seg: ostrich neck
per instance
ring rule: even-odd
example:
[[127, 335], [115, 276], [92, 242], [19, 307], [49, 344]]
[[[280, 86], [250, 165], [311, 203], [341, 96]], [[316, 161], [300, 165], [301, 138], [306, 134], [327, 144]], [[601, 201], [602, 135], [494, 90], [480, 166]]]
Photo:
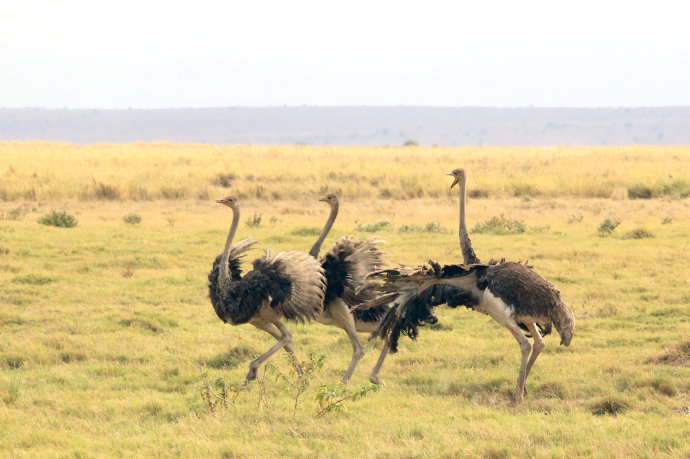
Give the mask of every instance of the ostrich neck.
[[324, 227], [317, 240], [314, 244], [308, 254], [312, 256], [317, 259], [321, 246], [331, 229], [337, 216], [339, 209], [339, 203], [337, 203], [332, 207], [330, 215]]
[[469, 237], [466, 225], [465, 211], [466, 191], [466, 179], [463, 175], [460, 180], [459, 185], [459, 236], [460, 244], [463, 255], [463, 263], [467, 264], [478, 263], [479, 261], [471, 245], [471, 241]]
[[228, 284], [230, 279], [229, 274], [229, 268], [228, 264], [230, 249], [238, 226], [240, 214], [239, 208], [233, 208], [233, 218], [232, 223], [221, 258], [219, 277], [221, 286], [224, 286]]

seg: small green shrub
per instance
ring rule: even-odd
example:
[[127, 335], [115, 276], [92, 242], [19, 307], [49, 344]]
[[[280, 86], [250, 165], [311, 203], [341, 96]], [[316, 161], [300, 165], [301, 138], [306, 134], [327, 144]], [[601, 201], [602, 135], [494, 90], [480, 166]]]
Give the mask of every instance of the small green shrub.
[[371, 392], [376, 392], [380, 389], [380, 385], [367, 385], [355, 390], [351, 390], [346, 386], [335, 386], [331, 384], [325, 383], [319, 387], [316, 396], [318, 402], [315, 417], [321, 417], [328, 413], [333, 413], [337, 414], [346, 411], [345, 401], [356, 401], [362, 398]]
[[322, 230], [317, 227], [300, 227], [293, 229], [290, 233], [291, 235], [304, 237], [307, 236], [318, 236]]
[[416, 140], [410, 139], [408, 139], [404, 141], [403, 146], [406, 147], [414, 146], [418, 146], [419, 144]]
[[667, 225], [672, 223], [673, 221], [672, 217], [666, 217], [662, 220], [661, 224], [663, 225]]
[[483, 223], [476, 224], [472, 231], [476, 233], [485, 234], [507, 235], [510, 234], [520, 234], [525, 232], [527, 228], [523, 221], [508, 219], [503, 214], [498, 217], [495, 216]]
[[623, 236], [624, 239], [639, 239], [650, 238], [654, 237], [652, 233], [645, 229], [641, 228], [639, 228], [626, 232]]
[[610, 395], [593, 402], [590, 406], [591, 413], [595, 415], [615, 415], [623, 413], [628, 410], [631, 406], [630, 402], [625, 398], [615, 395]]
[[42, 225], [68, 228], [77, 227], [78, 221], [74, 216], [64, 211], [59, 211], [53, 210], [53, 211], [40, 217], [37, 222]]
[[380, 222], [365, 225], [358, 223], [360, 222], [355, 221], [356, 226], [354, 231], [368, 232], [373, 233], [381, 230], [385, 228], [389, 228], [392, 226], [390, 222], [386, 221], [378, 221]]
[[262, 214], [253, 213], [255, 214], [245, 222], [246, 226], [250, 228], [259, 228], [261, 225], [262, 218]]
[[484, 199], [489, 197], [489, 193], [488, 190], [480, 189], [473, 189], [469, 191], [468, 192], [468, 197], [474, 199], [480, 199], [484, 198]]
[[218, 412], [223, 412], [231, 407], [234, 408], [237, 400], [242, 393], [246, 393], [249, 390], [245, 384], [233, 385], [227, 384], [222, 377], [218, 377], [212, 384], [206, 367], [200, 366], [201, 376], [201, 384], [199, 388], [200, 395], [209, 413], [214, 414]]
[[292, 399], [292, 418], [295, 419], [298, 407], [304, 402], [303, 397], [307, 390], [314, 380], [315, 374], [321, 370], [323, 366], [326, 354], [317, 355], [313, 350], [304, 361], [297, 361], [294, 355], [288, 354], [285, 355], [290, 365], [290, 370], [286, 372], [280, 370], [276, 367], [271, 365], [266, 365], [266, 371], [274, 373], [276, 381], [282, 381], [284, 392]]
[[442, 234], [446, 234], [451, 232], [442, 226], [437, 222], [430, 222], [422, 226], [414, 224], [409, 225], [405, 224], [401, 226], [398, 230], [399, 233], [419, 233]]
[[636, 184], [628, 188], [628, 199], [651, 199], [653, 195], [653, 192], [651, 188], [645, 185], [641, 184]]
[[599, 225], [598, 231], [600, 236], [606, 236], [612, 234], [615, 229], [621, 224], [620, 220], [610, 219], [612, 218], [607, 218]]
[[232, 173], [219, 173], [212, 181], [213, 184], [224, 188], [230, 188], [235, 180], [239, 177]]
[[133, 212], [131, 212], [122, 217], [123, 221], [128, 224], [135, 225], [141, 223], [142, 219], [141, 216]]

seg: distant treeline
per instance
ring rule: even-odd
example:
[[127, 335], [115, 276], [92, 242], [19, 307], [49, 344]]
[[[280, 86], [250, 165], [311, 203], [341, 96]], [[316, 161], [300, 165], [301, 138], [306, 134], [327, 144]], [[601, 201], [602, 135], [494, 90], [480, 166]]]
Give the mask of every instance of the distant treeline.
[[0, 141], [48, 140], [85, 144], [108, 143], [160, 142], [236, 145], [344, 145], [383, 146], [419, 145], [458, 146], [565, 146], [690, 145], [690, 107], [614, 108], [566, 108], [394, 107], [302, 107], [227, 108], [138, 110], [60, 110], [31, 108], [21, 109], [0, 109]]

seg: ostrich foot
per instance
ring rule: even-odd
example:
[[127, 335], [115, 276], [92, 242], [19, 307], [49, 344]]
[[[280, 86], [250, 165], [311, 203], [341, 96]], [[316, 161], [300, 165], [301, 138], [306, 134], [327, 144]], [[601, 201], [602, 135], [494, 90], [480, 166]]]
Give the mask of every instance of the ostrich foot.
[[370, 378], [369, 377], [371, 383], [382, 386], [385, 386], [385, 383], [379, 377], [375, 375], [371, 375]]
[[517, 391], [511, 398], [514, 405], [518, 405], [522, 403], [523, 401], [523, 396], [522, 394], [518, 395]]
[[256, 379], [257, 375], [258, 368], [254, 367], [255, 366], [250, 366], [250, 369], [248, 373], [247, 372], [246, 380], [247, 382], [252, 381]]

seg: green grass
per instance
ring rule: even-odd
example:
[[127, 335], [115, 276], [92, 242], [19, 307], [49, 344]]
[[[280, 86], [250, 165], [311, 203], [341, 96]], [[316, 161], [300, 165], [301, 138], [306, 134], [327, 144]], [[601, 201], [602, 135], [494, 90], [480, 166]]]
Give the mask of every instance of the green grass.
[[[327, 355], [298, 408], [275, 375], [291, 371], [282, 351], [271, 360], [277, 371], [264, 374], [264, 400], [257, 381], [238, 394], [233, 406], [210, 408], [201, 395], [205, 375], [216, 390], [241, 384], [250, 361], [274, 344], [272, 338], [248, 325], [234, 327], [220, 323], [206, 296], [207, 273], [215, 256], [221, 251], [232, 215], [227, 208], [206, 201], [154, 202], [107, 200], [49, 204], [79, 214], [79, 227], [66, 231], [38, 224], [35, 218], [0, 219], [0, 305], [0, 457], [141, 457], [164, 456], [203, 457], [524, 457], [633, 457], [683, 457], [690, 454], [690, 343], [690, 315], [687, 279], [690, 263], [684, 249], [690, 234], [686, 200], [514, 199], [477, 199], [468, 203], [469, 226], [500, 213], [529, 227], [550, 227], [549, 232], [526, 231], [509, 237], [490, 232], [471, 234], [478, 257], [529, 260], [538, 272], [556, 284], [578, 320], [571, 347], [558, 346], [558, 337], [551, 335], [527, 382], [528, 394], [520, 407], [510, 403], [519, 364], [520, 350], [509, 332], [481, 314], [469, 310], [439, 308], [439, 325], [422, 328], [418, 342], [401, 337], [399, 353], [389, 357], [382, 371], [385, 387], [358, 400], [346, 402], [347, 411], [315, 417], [319, 386], [336, 387], [351, 357], [351, 347], [344, 332], [318, 324], [288, 325], [301, 361], [311, 352]], [[429, 221], [441, 228], [457, 228], [457, 202], [443, 198], [405, 202], [381, 199], [341, 202], [341, 213], [323, 248], [354, 228], [388, 222], [358, 236], [382, 235], [390, 263], [420, 264], [431, 257], [445, 263], [461, 260], [456, 233], [419, 231], [399, 232], [400, 222], [422, 229]], [[241, 223], [237, 238], [256, 237], [264, 249], [308, 251], [329, 211], [315, 199], [302, 202], [243, 200], [243, 222], [257, 215], [277, 223], [251, 228]], [[597, 228], [605, 214], [621, 219], [621, 234], [642, 226], [655, 236], [641, 240], [598, 236]], [[368, 351], [350, 382], [352, 391], [365, 387], [381, 346], [362, 337]], [[139, 225], [124, 225], [121, 217], [129, 211], [143, 216]], [[22, 202], [6, 202], [0, 210], [16, 209]], [[247, 266], [262, 250], [254, 250], [246, 260]], [[661, 225], [664, 216], [673, 216], [673, 224]]]

